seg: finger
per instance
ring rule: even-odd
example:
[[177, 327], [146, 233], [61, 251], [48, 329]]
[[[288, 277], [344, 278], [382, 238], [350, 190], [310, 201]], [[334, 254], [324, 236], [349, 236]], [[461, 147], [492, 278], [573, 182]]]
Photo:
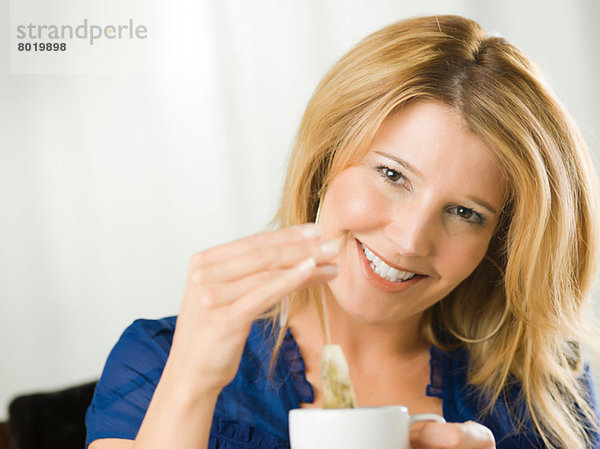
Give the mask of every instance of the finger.
[[278, 302], [287, 294], [303, 286], [312, 280], [318, 269], [314, 258], [310, 258], [303, 261], [292, 268], [284, 271], [284, 273], [269, 283], [263, 284], [243, 297], [238, 301], [240, 314], [250, 316], [257, 316], [264, 312], [273, 306]]
[[190, 263], [190, 268], [196, 268], [217, 263], [237, 257], [260, 249], [266, 246], [279, 245], [290, 243], [314, 240], [320, 237], [321, 233], [320, 227], [311, 222], [286, 228], [256, 234], [217, 246], [198, 253], [193, 256]]
[[[262, 285], [273, 282], [279, 277], [283, 276], [287, 270], [295, 269], [293, 268], [269, 270], [257, 273], [226, 284], [221, 284], [214, 287], [219, 289], [221, 293], [219, 297], [220, 302], [226, 303], [231, 302], [244, 296], [249, 292], [258, 288]], [[325, 264], [323, 265], [318, 265], [310, 276], [298, 288], [318, 285], [333, 279], [339, 272], [339, 266], [335, 264]], [[283, 295], [290, 293], [291, 291]]]
[[480, 449], [491, 449], [495, 448], [495, 439], [490, 429], [483, 425], [472, 421], [468, 421], [459, 425], [463, 435], [463, 443], [465, 448]]
[[[426, 424], [416, 432], [417, 437], [414, 446], [417, 447], [438, 448], [451, 449], [491, 449], [495, 448], [495, 439], [490, 429], [476, 422], [471, 421], [463, 423], [430, 423]], [[411, 440], [415, 436], [411, 431]]]
[[420, 429], [417, 429], [411, 428], [409, 435], [410, 448], [413, 449], [426, 449], [425, 447], [421, 445], [420, 440]]
[[228, 260], [202, 267], [190, 273], [190, 279], [196, 283], [217, 283], [234, 281], [259, 272], [292, 267], [309, 257], [313, 257], [318, 265], [322, 265], [334, 258], [340, 251], [340, 240], [327, 240], [322, 242], [316, 241], [305, 241], [296, 243], [266, 246], [249, 253]]

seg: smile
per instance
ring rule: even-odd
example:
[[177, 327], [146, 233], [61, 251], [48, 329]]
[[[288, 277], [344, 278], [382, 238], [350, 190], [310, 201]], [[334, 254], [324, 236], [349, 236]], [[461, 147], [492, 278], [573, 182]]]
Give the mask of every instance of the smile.
[[405, 267], [394, 265], [389, 261], [383, 262], [382, 257], [364, 245], [359, 240], [354, 239], [361, 270], [367, 281], [374, 287], [380, 290], [391, 293], [400, 293], [411, 289], [416, 285], [429, 278], [429, 275], [410, 271]]
[[363, 244], [361, 243], [361, 247], [366, 257], [373, 272], [385, 280], [392, 282], [399, 283], [407, 281], [413, 278], [417, 274], [412, 272], [402, 271], [390, 266], [383, 261]]

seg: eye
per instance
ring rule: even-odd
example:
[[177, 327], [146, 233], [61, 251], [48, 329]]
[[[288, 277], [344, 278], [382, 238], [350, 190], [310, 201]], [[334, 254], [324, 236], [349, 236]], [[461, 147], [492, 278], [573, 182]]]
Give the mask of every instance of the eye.
[[394, 169], [390, 168], [386, 166], [381, 165], [377, 167], [378, 171], [385, 180], [393, 184], [402, 186], [404, 185], [408, 185], [408, 181], [404, 175], [400, 172]]
[[483, 224], [485, 220], [483, 216], [472, 209], [462, 206], [454, 206], [449, 209], [450, 212], [455, 214], [460, 218], [467, 222], [475, 224]]

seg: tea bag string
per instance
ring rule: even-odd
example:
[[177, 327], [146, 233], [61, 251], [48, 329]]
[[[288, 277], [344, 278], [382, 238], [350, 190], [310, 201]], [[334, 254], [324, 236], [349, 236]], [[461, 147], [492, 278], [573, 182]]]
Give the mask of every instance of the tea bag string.
[[[323, 395], [322, 404], [323, 408], [351, 408], [356, 407], [356, 399], [349, 374], [349, 368], [340, 345], [331, 344], [331, 335], [326, 301], [327, 297], [324, 285], [321, 285], [319, 291], [320, 296], [317, 300], [321, 301], [322, 329], [324, 332], [325, 343], [322, 349], [320, 368], [323, 390]], [[319, 220], [321, 202], [320, 200], [315, 219], [315, 223], [318, 224]]]
[[323, 326], [324, 330], [325, 344], [331, 344], [331, 335], [328, 314], [326, 302], [325, 288], [322, 285], [319, 290], [320, 291], [320, 295], [319, 299], [321, 306], [323, 318]]

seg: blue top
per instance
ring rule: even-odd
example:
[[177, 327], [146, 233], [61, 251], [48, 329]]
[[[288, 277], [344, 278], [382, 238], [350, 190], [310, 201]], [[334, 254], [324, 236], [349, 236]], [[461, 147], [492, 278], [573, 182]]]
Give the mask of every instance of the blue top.
[[[299, 407], [301, 402], [310, 403], [315, 399], [311, 384], [306, 380], [304, 363], [298, 347], [290, 331], [286, 333], [274, 372], [269, 377], [269, 367], [272, 350], [271, 325], [266, 321], [257, 321], [252, 326], [237, 374], [231, 383], [223, 389], [217, 401], [209, 442], [209, 449], [289, 449], [288, 426], [288, 411]], [[105, 438], [135, 439], [169, 354], [175, 326], [176, 316], [158, 320], [137, 320], [127, 328], [110, 354], [86, 415], [87, 436], [86, 446], [96, 439]], [[430, 352], [431, 378], [425, 394], [442, 399], [444, 418], [451, 422], [477, 421], [491, 429], [496, 439], [498, 449], [518, 448], [544, 448], [541, 439], [533, 431], [523, 404], [518, 401], [520, 389], [517, 383], [513, 385], [506, 396], [498, 400], [491, 413], [482, 419], [475, 389], [467, 383], [468, 358], [465, 350], [446, 352], [432, 346]], [[587, 367], [582, 378], [597, 411], [596, 395], [590, 373]], [[518, 434], [516, 422], [519, 418], [526, 424]], [[600, 449], [597, 437], [594, 448]]]

